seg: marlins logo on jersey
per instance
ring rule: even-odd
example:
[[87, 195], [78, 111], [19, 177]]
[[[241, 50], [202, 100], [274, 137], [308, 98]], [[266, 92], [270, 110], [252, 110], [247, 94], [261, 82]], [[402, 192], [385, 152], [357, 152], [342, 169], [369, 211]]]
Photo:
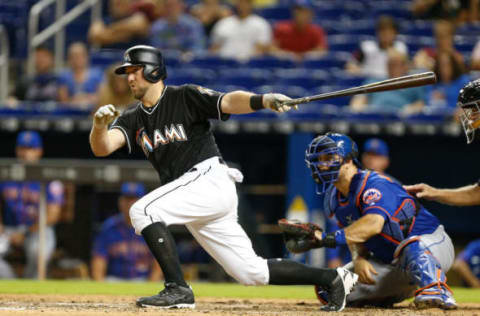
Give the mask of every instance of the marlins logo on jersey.
[[188, 139], [184, 128], [182, 124], [172, 124], [169, 126], [165, 126], [163, 133], [158, 129], [155, 129], [153, 133], [153, 142], [150, 138], [144, 128], [139, 129], [136, 134], [137, 143], [143, 150], [146, 156], [147, 155], [152, 152], [160, 145], [166, 145], [173, 142], [178, 141], [187, 141]]

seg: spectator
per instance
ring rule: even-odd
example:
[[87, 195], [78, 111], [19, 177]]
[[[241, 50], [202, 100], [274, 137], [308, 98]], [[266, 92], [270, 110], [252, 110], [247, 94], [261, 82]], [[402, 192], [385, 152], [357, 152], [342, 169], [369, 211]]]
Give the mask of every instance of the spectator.
[[118, 201], [118, 206], [120, 213], [109, 218], [103, 223], [101, 230], [95, 238], [92, 254], [91, 267], [93, 280], [102, 281], [106, 279], [148, 279], [155, 282], [161, 278], [161, 271], [159, 266], [155, 261], [142, 237], [135, 234], [135, 232], [131, 224], [129, 213], [130, 207], [141, 197], [145, 194], [145, 189], [143, 185], [139, 183], [124, 183], [121, 188], [121, 195]]
[[480, 288], [480, 239], [476, 239], [468, 244], [466, 248], [458, 255], [454, 263], [453, 269], [459, 274], [463, 282], [469, 287], [476, 288]]
[[155, 22], [152, 26], [150, 34], [150, 42], [152, 46], [166, 50], [176, 50], [188, 55], [192, 53], [199, 53], [205, 49], [206, 41], [204, 32], [201, 23], [197, 20], [184, 12], [185, 10], [185, 5], [182, 0], [165, 0], [165, 16]]
[[456, 50], [454, 46], [454, 35], [455, 31], [454, 26], [451, 22], [444, 20], [439, 21], [435, 22], [434, 29], [435, 42], [436, 46], [434, 47], [428, 47], [420, 50], [414, 57], [414, 63], [416, 68], [421, 68], [426, 69], [433, 70], [436, 54], [440, 51], [444, 51], [451, 52], [454, 56], [458, 64], [465, 68], [464, 63], [464, 59], [461, 53]]
[[231, 9], [227, 6], [221, 4], [219, 0], [202, 0], [201, 2], [194, 5], [191, 10], [191, 14], [195, 17], [202, 23], [206, 36], [209, 37], [213, 28], [218, 21], [223, 18], [230, 16], [232, 13]]
[[478, 0], [414, 0], [411, 6], [411, 9], [414, 16], [420, 19], [447, 19], [453, 22], [458, 21], [466, 21], [475, 22], [478, 16]]
[[215, 26], [212, 32], [212, 42], [211, 51], [217, 53], [222, 57], [233, 58], [240, 60], [247, 60], [252, 57], [257, 55], [261, 55], [267, 52], [271, 44], [272, 31], [268, 22], [263, 18], [253, 13], [252, 0], [235, 0], [235, 15], [220, 20]]
[[93, 45], [118, 49], [125, 49], [133, 45], [144, 43], [147, 39], [153, 21], [163, 14], [162, 0], [140, 0], [136, 1], [128, 0], [109, 0], [109, 17], [104, 21], [96, 21], [91, 24], [88, 33], [88, 39]]
[[293, 19], [290, 21], [285, 21], [277, 23], [274, 28], [274, 33], [273, 52], [283, 54], [293, 54], [297, 59], [301, 58], [305, 55], [315, 55], [322, 56], [327, 50], [327, 43], [326, 34], [320, 26], [312, 23], [314, 12], [310, 0], [297, 0], [292, 8], [292, 15]]
[[[357, 112], [366, 110], [367, 108], [374, 109], [379, 112], [401, 112], [404, 114], [408, 114], [420, 111], [424, 105], [423, 99], [424, 101], [425, 93], [423, 87], [417, 87], [405, 89], [388, 91], [364, 95], [358, 95], [353, 98], [350, 105], [352, 110]], [[404, 54], [391, 49], [388, 56], [388, 60], [387, 64], [388, 68], [389, 78], [400, 77], [408, 74], [408, 57]], [[385, 78], [381, 78], [377, 79], [370, 79], [365, 82], [367, 83], [371, 83], [380, 79], [387, 79]]]
[[98, 93], [98, 103], [97, 108], [102, 105], [109, 104], [115, 104], [116, 108], [120, 110], [124, 110], [126, 108], [131, 104], [135, 102], [135, 100], [130, 90], [126, 77], [116, 76], [114, 72], [115, 68], [118, 67], [118, 64], [114, 64], [107, 69], [105, 73], [105, 80], [100, 86]]
[[[39, 182], [29, 181], [20, 182], [8, 181], [0, 184], [0, 198], [2, 202], [2, 219], [0, 227], [11, 248], [23, 249], [26, 257], [26, 266], [22, 275], [27, 278], [37, 278], [39, 244], [38, 221], [40, 202], [41, 186]], [[53, 227], [58, 221], [64, 201], [64, 188], [62, 182], [54, 181], [47, 185], [46, 198], [47, 205], [46, 210], [45, 253], [45, 257], [48, 263], [56, 246], [56, 239]], [[33, 131], [25, 131], [18, 134], [16, 146], [16, 157], [23, 163], [34, 163], [39, 161], [43, 155], [42, 140], [39, 134]], [[11, 268], [5, 261], [0, 265], [3, 269], [0, 273], [2, 277], [15, 277]]]
[[469, 81], [469, 77], [463, 73], [463, 67], [458, 62], [452, 52], [445, 51], [441, 51], [436, 55], [434, 71], [437, 77], [437, 84], [428, 86], [427, 89], [427, 101], [429, 105], [455, 108], [457, 103], [458, 93], [463, 86]]
[[379, 173], [384, 174], [390, 163], [389, 156], [389, 149], [387, 143], [381, 139], [377, 138], [370, 138], [364, 143], [363, 152], [361, 158], [362, 163], [365, 169], [369, 169], [375, 171]]
[[480, 71], [480, 41], [478, 41], [475, 46], [472, 52], [471, 57], [471, 69], [476, 71]]
[[89, 58], [87, 48], [85, 44], [81, 42], [78, 42], [71, 44], [68, 50], [68, 63], [71, 70], [67, 70], [60, 74], [59, 102], [70, 103], [80, 108], [87, 108], [97, 104], [97, 95], [96, 93], [103, 78], [103, 73], [98, 69], [89, 67]]
[[346, 66], [348, 71], [355, 74], [361, 74], [369, 77], [384, 78], [388, 76], [387, 63], [389, 50], [393, 49], [405, 55], [408, 55], [408, 48], [404, 43], [396, 39], [398, 30], [395, 21], [390, 16], [382, 16], [378, 19], [376, 28], [377, 40], [366, 40], [361, 42], [358, 50], [353, 53], [353, 59], [348, 62]]
[[26, 78], [19, 83], [15, 88], [14, 95], [10, 98], [9, 103], [12, 106], [16, 106], [19, 100], [24, 101], [35, 101], [39, 102], [56, 101], [58, 98], [59, 80], [57, 75], [53, 71], [53, 53], [47, 48], [42, 46], [35, 49], [35, 69], [36, 73], [34, 77]]

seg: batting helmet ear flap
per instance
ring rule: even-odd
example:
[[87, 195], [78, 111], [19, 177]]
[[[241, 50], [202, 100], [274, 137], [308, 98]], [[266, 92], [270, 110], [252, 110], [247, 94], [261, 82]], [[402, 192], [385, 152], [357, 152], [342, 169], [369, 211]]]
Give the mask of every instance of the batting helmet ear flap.
[[163, 67], [163, 71], [161, 70], [162, 66], [147, 64], [145, 64], [143, 70], [143, 74], [145, 79], [150, 82], [155, 83], [159, 81], [159, 80], [163, 80], [166, 79], [166, 70], [164, 66]]

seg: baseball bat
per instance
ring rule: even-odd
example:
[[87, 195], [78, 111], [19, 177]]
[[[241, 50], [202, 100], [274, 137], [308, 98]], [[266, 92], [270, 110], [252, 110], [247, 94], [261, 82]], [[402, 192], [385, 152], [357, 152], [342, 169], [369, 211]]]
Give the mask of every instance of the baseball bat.
[[282, 105], [292, 106], [298, 104], [309, 103], [309, 102], [333, 98], [369, 93], [394, 90], [414, 87], [432, 84], [436, 82], [436, 77], [434, 72], [425, 72], [416, 74], [398, 77], [385, 80], [351, 88], [310, 96], [294, 99], [283, 101]]

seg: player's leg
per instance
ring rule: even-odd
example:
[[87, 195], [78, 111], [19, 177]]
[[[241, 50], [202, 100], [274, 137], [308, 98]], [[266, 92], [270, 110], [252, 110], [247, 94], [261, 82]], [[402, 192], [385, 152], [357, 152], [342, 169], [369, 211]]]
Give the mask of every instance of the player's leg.
[[[24, 246], [26, 258], [26, 264], [24, 272], [24, 278], [37, 278], [38, 274], [38, 264], [39, 242], [39, 237], [38, 232], [29, 233], [24, 243]], [[45, 230], [45, 240], [44, 257], [47, 265], [55, 249], [56, 245], [56, 238], [55, 233], [53, 227], [47, 226]]]
[[451, 266], [453, 262], [453, 246], [450, 239], [443, 229], [441, 225], [433, 234], [423, 235], [418, 238], [412, 239], [403, 247], [400, 259], [401, 266], [410, 274], [413, 280], [419, 288], [416, 292], [414, 303], [419, 308], [439, 307], [445, 309], [455, 309], [457, 306], [450, 290], [446, 283], [446, 278], [445, 273]]
[[[372, 265], [378, 274], [372, 276], [375, 282], [373, 285], [358, 283], [347, 298], [347, 306], [353, 306], [357, 307], [366, 306], [390, 307], [394, 304], [402, 301], [407, 298], [412, 297], [417, 286], [411, 284], [410, 275], [396, 265], [383, 263], [377, 260], [368, 260]], [[322, 303], [328, 302], [328, 297], [323, 289], [316, 288], [316, 292], [317, 296]], [[353, 272], [354, 266], [352, 261], [343, 267]]]
[[236, 213], [232, 212], [226, 217], [213, 222], [188, 224], [187, 227], [199, 243], [225, 270], [231, 276], [239, 282], [245, 285], [262, 285], [266, 284], [281, 285], [320, 285], [327, 289], [333, 298], [329, 305], [324, 308], [328, 310], [341, 310], [345, 305], [345, 297], [350, 291], [356, 281], [356, 275], [341, 268], [337, 270], [329, 269], [313, 268], [291, 260], [279, 259], [263, 259], [255, 254], [250, 240], [236, 219]]
[[194, 308], [194, 297], [191, 289], [184, 280], [174, 240], [167, 227], [172, 224], [187, 224], [191, 222], [200, 220], [205, 221], [221, 216], [225, 208], [218, 193], [218, 188], [214, 187], [209, 177], [216, 174], [220, 166], [218, 158], [212, 158], [195, 166], [195, 170], [187, 173], [175, 180], [151, 192], [136, 202], [130, 210], [131, 220], [137, 234], [142, 234], [149, 248], [159, 264], [164, 274], [165, 280], [165, 289], [157, 295], [141, 298], [136, 303], [141, 306], [152, 306], [164, 308]]

